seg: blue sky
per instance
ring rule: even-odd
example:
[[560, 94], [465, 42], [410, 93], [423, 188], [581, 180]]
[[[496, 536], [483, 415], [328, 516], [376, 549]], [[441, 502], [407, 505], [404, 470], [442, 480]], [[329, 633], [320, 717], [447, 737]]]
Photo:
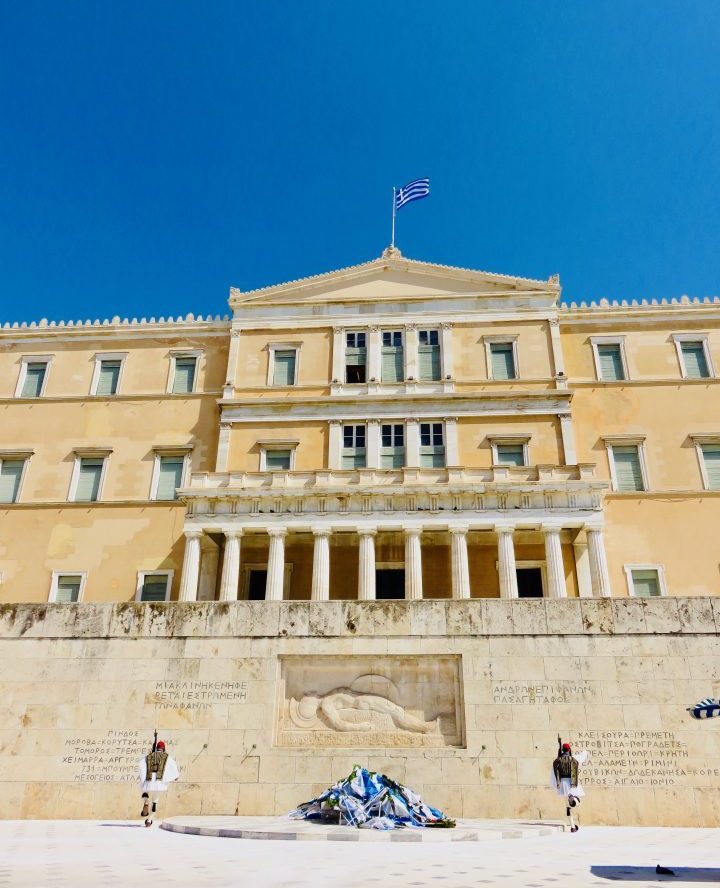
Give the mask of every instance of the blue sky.
[[433, 194], [400, 211], [397, 244], [411, 258], [540, 278], [559, 271], [566, 299], [659, 297], [720, 294], [720, 4], [713, 2], [604, 2], [362, 1], [139, 2], [2, 0], [0, 4], [0, 320], [224, 312], [229, 285], [249, 289], [376, 258], [389, 241], [391, 187], [427, 174]]

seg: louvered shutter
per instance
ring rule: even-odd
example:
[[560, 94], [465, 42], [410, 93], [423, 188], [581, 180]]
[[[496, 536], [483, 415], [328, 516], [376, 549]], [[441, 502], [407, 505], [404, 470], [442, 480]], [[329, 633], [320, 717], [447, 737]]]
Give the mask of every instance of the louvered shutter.
[[196, 364], [196, 359], [193, 357], [186, 358], [177, 358], [175, 362], [175, 372], [173, 386], [173, 393], [193, 393]]
[[0, 503], [12, 503], [16, 501], [18, 493], [24, 465], [24, 460], [3, 460], [0, 466]]
[[102, 458], [82, 458], [80, 464], [75, 497], [75, 501], [82, 502], [93, 502], [97, 500], [104, 461]]
[[682, 342], [681, 347], [685, 370], [685, 376], [692, 379], [707, 378], [709, 375], [709, 371], [703, 344], [702, 342]]
[[720, 444], [710, 444], [702, 446], [702, 451], [707, 479], [708, 488], [712, 490], [720, 490]]
[[508, 380], [516, 378], [514, 360], [513, 347], [511, 343], [492, 344], [491, 348], [492, 368], [493, 378], [497, 380]]
[[291, 386], [295, 384], [296, 351], [292, 350], [285, 351], [274, 351], [274, 360], [273, 385], [278, 386]]
[[176, 489], [181, 486], [184, 464], [184, 457], [180, 456], [161, 456], [160, 461], [156, 499], [159, 500], [173, 500], [177, 498]]
[[433, 381], [440, 380], [441, 376], [440, 355], [440, 347], [433, 345], [428, 345], [424, 346], [420, 346], [418, 352], [418, 363], [419, 379], [429, 381]]
[[399, 382], [404, 380], [404, 371], [403, 350], [402, 346], [382, 347], [382, 374], [381, 378], [383, 382]]
[[632, 574], [633, 590], [636, 597], [656, 597], [660, 595], [660, 588], [657, 570], [632, 570]]
[[640, 459], [637, 446], [614, 446], [613, 451], [618, 491], [643, 491], [644, 487]]
[[79, 597], [81, 582], [81, 576], [66, 575], [58, 578], [55, 601], [61, 603], [68, 603], [77, 602]]
[[168, 578], [164, 575], [148, 575], [144, 577], [140, 600], [143, 602], [162, 602], [166, 600], [167, 586]]
[[606, 381], [621, 380], [625, 379], [620, 346], [616, 344], [604, 344], [598, 346], [598, 352], [601, 375], [601, 379]]
[[25, 398], [40, 397], [47, 368], [47, 364], [44, 362], [31, 363], [27, 364], [25, 377], [21, 396]]
[[120, 372], [121, 362], [119, 361], [102, 360], [101, 362], [96, 392], [100, 396], [110, 396], [116, 394], [117, 390]]

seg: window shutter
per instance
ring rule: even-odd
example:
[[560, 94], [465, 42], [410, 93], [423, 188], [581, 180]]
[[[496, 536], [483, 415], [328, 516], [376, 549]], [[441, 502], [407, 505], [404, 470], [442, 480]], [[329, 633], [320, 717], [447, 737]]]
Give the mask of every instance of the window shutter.
[[164, 602], [166, 599], [168, 577], [164, 575], [148, 575], [144, 577], [140, 600], [143, 602]]
[[521, 444], [498, 444], [496, 448], [497, 450], [498, 465], [525, 466], [524, 446]]
[[103, 360], [101, 363], [96, 392], [100, 396], [106, 396], [115, 395], [117, 391], [121, 365], [120, 361]]
[[403, 468], [405, 464], [405, 452], [404, 447], [395, 447], [391, 448], [384, 448], [381, 453], [381, 468], [386, 469], [392, 469]]
[[384, 347], [382, 351], [382, 374], [381, 378], [383, 382], [398, 382], [403, 381], [404, 377], [403, 354], [403, 348], [392, 346], [390, 347]]
[[291, 386], [295, 384], [296, 351], [274, 351], [274, 360], [273, 385], [278, 386]]
[[346, 364], [352, 366], [364, 366], [366, 363], [366, 348], [346, 348]]
[[93, 502], [97, 500], [104, 461], [102, 458], [93, 459], [87, 458], [82, 458], [80, 464], [75, 497], [75, 501], [80, 502]]
[[720, 444], [710, 444], [702, 446], [702, 451], [707, 479], [708, 488], [712, 490], [720, 490]]
[[445, 450], [444, 446], [421, 447], [420, 458], [420, 463], [421, 467], [434, 468], [440, 468], [445, 466]]
[[500, 380], [508, 380], [516, 378], [513, 349], [512, 343], [491, 344], [492, 371], [493, 379]]
[[440, 380], [441, 376], [440, 357], [440, 350], [439, 346], [420, 346], [418, 352], [418, 361], [419, 379], [423, 380], [434, 381]]
[[656, 597], [660, 595], [660, 588], [658, 574], [657, 570], [635, 570], [631, 571], [634, 595], [638, 597]]
[[625, 378], [622, 361], [621, 348], [619, 344], [601, 344], [597, 346], [600, 367], [601, 379], [607, 381], [622, 380]]
[[46, 362], [27, 363], [25, 378], [21, 396], [25, 398], [40, 397], [47, 368]]
[[156, 496], [156, 500], [173, 500], [177, 498], [176, 489], [181, 486], [184, 464], [184, 457], [180, 456], [161, 456], [160, 461], [158, 481]]
[[366, 450], [363, 448], [348, 448], [343, 451], [342, 458], [342, 469], [349, 469], [364, 468], [366, 465]]
[[177, 358], [175, 362], [175, 372], [173, 384], [173, 393], [192, 393], [193, 391], [196, 367], [196, 359], [193, 357]]
[[709, 377], [709, 370], [702, 342], [681, 342], [681, 348], [685, 370], [685, 376], [692, 379], [705, 378]]
[[59, 603], [68, 603], [77, 602], [79, 597], [81, 582], [81, 576], [75, 576], [67, 575], [58, 577], [55, 601]]
[[266, 453], [266, 471], [286, 471], [290, 469], [291, 459], [291, 450], [268, 450]]
[[638, 447], [634, 446], [613, 446], [613, 453], [618, 491], [644, 491], [644, 486]]
[[0, 503], [12, 503], [16, 501], [18, 493], [24, 465], [24, 460], [3, 460], [0, 466]]

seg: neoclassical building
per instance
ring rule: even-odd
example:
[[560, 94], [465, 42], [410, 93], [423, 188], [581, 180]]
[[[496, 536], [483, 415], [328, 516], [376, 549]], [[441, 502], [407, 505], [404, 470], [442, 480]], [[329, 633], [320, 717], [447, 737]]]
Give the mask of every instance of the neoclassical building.
[[720, 380], [720, 299], [562, 304], [559, 279], [533, 280], [406, 259], [395, 249], [363, 264], [249, 292], [230, 289], [230, 317], [6, 324], [0, 332], [0, 602], [80, 601], [404, 599], [502, 597], [705, 596], [720, 591]]

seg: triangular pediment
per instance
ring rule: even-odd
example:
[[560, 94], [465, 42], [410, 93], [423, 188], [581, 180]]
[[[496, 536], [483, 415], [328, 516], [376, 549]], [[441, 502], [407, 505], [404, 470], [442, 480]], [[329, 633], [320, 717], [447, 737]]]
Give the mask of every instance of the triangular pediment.
[[440, 265], [398, 257], [384, 257], [369, 262], [310, 277], [247, 292], [231, 288], [230, 307], [270, 304], [317, 303], [392, 302], [418, 299], [466, 296], [497, 296], [524, 293], [560, 293], [558, 280], [542, 281]]

